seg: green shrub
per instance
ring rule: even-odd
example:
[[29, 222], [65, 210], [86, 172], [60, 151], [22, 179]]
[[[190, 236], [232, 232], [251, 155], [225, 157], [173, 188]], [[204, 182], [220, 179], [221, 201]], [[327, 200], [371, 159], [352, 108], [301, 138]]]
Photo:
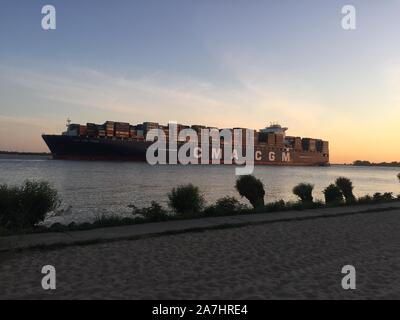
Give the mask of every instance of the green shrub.
[[57, 190], [51, 187], [49, 183], [43, 181], [39, 182], [33, 181], [26, 181], [21, 187], [12, 187], [5, 185], [0, 185], [0, 225], [11, 230], [15, 230], [34, 227], [37, 224], [45, 219], [47, 213], [56, 210], [60, 203]]
[[[124, 224], [122, 221], [123, 219], [122, 217], [115, 214], [104, 214], [96, 216], [96, 217], [92, 224], [93, 227], [99, 228], [103, 227], [120, 226]], [[69, 229], [79, 229], [81, 225], [77, 224], [73, 223], [68, 226]]]
[[395, 199], [394, 194], [393, 196], [393, 192], [387, 192], [383, 194], [383, 200], [386, 201], [391, 201]]
[[244, 210], [248, 210], [247, 206], [240, 203], [236, 198], [232, 197], [223, 197], [225, 198], [218, 199], [216, 203], [215, 204], [208, 207], [204, 210], [205, 215], [210, 216], [215, 216], [232, 215], [240, 213]]
[[196, 215], [200, 213], [204, 206], [205, 201], [198, 188], [190, 184], [187, 185], [182, 185], [172, 189], [172, 190], [168, 195], [169, 202], [169, 206], [179, 215]]
[[386, 202], [391, 201], [395, 199], [392, 192], [387, 192], [383, 194], [378, 192], [373, 195], [373, 201], [376, 202]]
[[132, 214], [138, 214], [142, 215], [145, 219], [152, 222], [163, 221], [168, 220], [169, 217], [167, 211], [163, 209], [161, 205], [154, 201], [152, 201], [150, 207], [140, 208], [138, 208], [134, 206], [129, 206], [133, 209]]
[[51, 224], [48, 228], [49, 231], [56, 232], [61, 232], [65, 231], [66, 227], [66, 226], [60, 223], [55, 223]]
[[287, 209], [290, 210], [303, 210], [312, 209], [321, 208], [325, 206], [325, 203], [320, 200], [315, 200], [317, 201], [309, 202], [293, 202], [295, 203], [287, 202], [286, 205]]
[[335, 183], [342, 193], [345, 199], [348, 204], [355, 202], [355, 197], [353, 193], [353, 188], [354, 188], [351, 180], [345, 177], [340, 177], [336, 179]]
[[314, 185], [306, 183], [301, 183], [299, 184], [293, 188], [293, 193], [300, 198], [300, 200], [304, 203], [309, 203], [313, 202], [313, 199], [312, 192], [314, 188]]
[[396, 198], [393, 194], [392, 192], [380, 193], [378, 192], [373, 195], [374, 196], [367, 195], [359, 198], [357, 202], [363, 204], [378, 203], [385, 202], [389, 202], [398, 199], [400, 199], [400, 195]]
[[357, 201], [358, 203], [363, 204], [368, 204], [373, 202], [373, 197], [372, 197], [369, 195], [364, 195], [366, 196], [359, 197]]
[[262, 208], [258, 208], [262, 211], [270, 212], [283, 211], [287, 210], [287, 205], [284, 200], [279, 200], [274, 202], [268, 203]]
[[378, 192], [377, 192], [373, 195], [373, 200], [374, 202], [378, 202], [382, 201], [382, 193]]
[[8, 234], [7, 230], [3, 227], [1, 225], [0, 228], [0, 237], [5, 236]]
[[33, 226], [39, 222], [43, 221], [45, 218], [47, 213], [56, 210], [60, 203], [57, 190], [51, 187], [48, 182], [42, 182], [26, 181], [23, 185], [21, 189], [21, 195], [20, 202], [24, 212], [28, 226]]
[[240, 195], [248, 200], [254, 208], [263, 207], [264, 205], [264, 201], [265, 191], [262, 182], [258, 179], [251, 175], [244, 175], [239, 177], [236, 181], [236, 188]]
[[4, 228], [13, 229], [17, 229], [23, 226], [22, 219], [20, 207], [20, 192], [19, 188], [15, 187], [11, 187], [6, 185], [0, 185], [0, 225]]
[[77, 223], [73, 222], [67, 225], [65, 225], [58, 223], [54, 223], [44, 231], [57, 232], [76, 231], [85, 230], [89, 230], [99, 228], [112, 227], [119, 226], [132, 225], [142, 223], [146, 220], [142, 218], [123, 217], [115, 214], [106, 215], [108, 214], [104, 214], [96, 216], [93, 222], [89, 222]]
[[[322, 200], [317, 200], [315, 201], [311, 204], [310, 205], [311, 208], [322, 208], [326, 205], [325, 204]], [[310, 204], [306, 204], [307, 207]]]
[[327, 204], [331, 205], [334, 204], [341, 204], [343, 201], [344, 200], [343, 195], [341, 191], [336, 185], [332, 184], [331, 184], [323, 191], [325, 198], [326, 205]]

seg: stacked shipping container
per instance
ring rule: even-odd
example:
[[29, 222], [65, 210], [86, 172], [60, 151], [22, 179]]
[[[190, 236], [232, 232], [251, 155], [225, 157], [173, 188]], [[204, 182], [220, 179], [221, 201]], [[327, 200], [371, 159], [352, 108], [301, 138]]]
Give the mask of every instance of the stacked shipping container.
[[[86, 125], [70, 124], [68, 130], [65, 134], [70, 136], [105, 137], [114, 137], [122, 139], [126, 139], [130, 138], [135, 140], [144, 141], [147, 133], [153, 129], [162, 129], [168, 142], [170, 129], [169, 125], [164, 126], [154, 122], [144, 122], [143, 124], [131, 125], [129, 123], [108, 121], [102, 125], [98, 125], [93, 123], [87, 123]], [[328, 155], [329, 153], [329, 143], [320, 139], [305, 138], [286, 136], [280, 133], [274, 133], [258, 132], [254, 131], [254, 141], [255, 145], [266, 145], [279, 148], [290, 147], [297, 151], [319, 152]], [[198, 138], [200, 143], [202, 129], [215, 129], [221, 132], [218, 128], [212, 127], [208, 127], [201, 125], [192, 125], [191, 127], [177, 123], [178, 136], [183, 129], [191, 128], [198, 134]], [[234, 137], [234, 129], [242, 130], [242, 145], [246, 146], [246, 137], [247, 131], [243, 128], [229, 129]], [[224, 143], [224, 139], [219, 139], [214, 141], [210, 137], [210, 143]]]
[[103, 125], [105, 125], [106, 135], [108, 137], [113, 137], [114, 135], [114, 122], [110, 121], [108, 121]]
[[130, 123], [116, 122], [114, 128], [115, 132], [115, 136], [119, 138], [129, 138], [130, 134]]

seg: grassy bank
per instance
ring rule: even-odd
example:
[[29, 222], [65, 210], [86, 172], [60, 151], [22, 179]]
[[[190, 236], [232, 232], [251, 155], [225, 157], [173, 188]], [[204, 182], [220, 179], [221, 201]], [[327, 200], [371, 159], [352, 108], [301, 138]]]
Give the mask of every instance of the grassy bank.
[[137, 217], [133, 218], [127, 217], [122, 218], [116, 215], [103, 216], [99, 217], [92, 223], [84, 223], [80, 224], [72, 223], [68, 225], [63, 225], [58, 223], [54, 224], [49, 227], [38, 227], [31, 232], [64, 232], [71, 231], [88, 230], [107, 227], [141, 224], [164, 221], [169, 221], [191, 219], [199, 219], [209, 217], [234, 216], [238, 215], [255, 214], [281, 212], [298, 210], [298, 211], [322, 208], [346, 207], [350, 206], [387, 203], [400, 202], [400, 197], [391, 200], [367, 201], [354, 202], [352, 205], [345, 204], [327, 205], [321, 202], [317, 202], [312, 205], [305, 206], [298, 202], [284, 202], [283, 200], [266, 204], [264, 208], [252, 209], [250, 208], [238, 211], [232, 211], [228, 214], [223, 212], [216, 212], [211, 215], [206, 214], [191, 216], [190, 215], [182, 216], [170, 214], [167, 218], [159, 219], [154, 219], [143, 217]]
[[386, 203], [400, 201], [400, 195], [396, 197], [391, 193], [377, 193], [356, 198], [353, 193], [353, 183], [345, 177], [338, 177], [336, 181], [323, 190], [326, 201], [314, 200], [312, 193], [315, 186], [309, 183], [301, 183], [293, 188], [293, 193], [298, 197], [298, 201], [287, 201], [264, 202], [265, 194], [264, 186], [260, 180], [253, 176], [242, 176], [237, 179], [235, 187], [241, 197], [246, 198], [251, 205], [246, 205], [233, 197], [225, 197], [218, 200], [213, 204], [207, 206], [203, 196], [197, 187], [191, 184], [187, 185], [182, 185], [172, 189], [168, 195], [168, 207], [164, 208], [156, 202], [152, 202], [150, 206], [139, 208], [133, 205], [128, 206], [132, 209], [132, 215], [128, 217], [122, 217], [118, 215], [99, 216], [93, 222], [79, 223], [74, 222], [67, 225], [56, 223], [48, 227], [41, 225], [47, 215], [58, 208], [60, 201], [57, 191], [47, 182], [26, 181], [22, 186], [14, 186], [0, 185], [0, 236], [19, 234], [47, 232], [62, 232], [94, 229], [99, 228], [167, 221], [226, 216], [313, 209], [352, 206], [356, 205]]

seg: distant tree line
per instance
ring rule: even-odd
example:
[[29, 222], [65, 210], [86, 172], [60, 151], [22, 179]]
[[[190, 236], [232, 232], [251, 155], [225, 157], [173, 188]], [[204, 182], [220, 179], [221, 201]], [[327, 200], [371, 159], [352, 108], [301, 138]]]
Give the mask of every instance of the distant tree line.
[[386, 162], [374, 163], [369, 161], [363, 160], [357, 160], [353, 162], [354, 167], [355, 166], [385, 166], [396, 167], [400, 167], [400, 162], [395, 161], [391, 162]]
[[1, 151], [0, 149], [0, 154], [13, 155], [41, 155], [45, 156], [50, 155], [50, 153], [42, 152], [25, 152], [9, 151]]

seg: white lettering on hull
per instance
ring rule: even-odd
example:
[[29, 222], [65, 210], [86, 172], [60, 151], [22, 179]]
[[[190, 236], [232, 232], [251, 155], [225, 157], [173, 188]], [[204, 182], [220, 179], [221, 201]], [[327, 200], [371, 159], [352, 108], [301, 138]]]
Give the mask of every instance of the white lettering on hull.
[[290, 162], [290, 153], [288, 152], [282, 152], [282, 162]]
[[276, 157], [275, 159], [275, 152], [269, 152], [269, 153], [268, 157], [269, 161], [275, 161]]

